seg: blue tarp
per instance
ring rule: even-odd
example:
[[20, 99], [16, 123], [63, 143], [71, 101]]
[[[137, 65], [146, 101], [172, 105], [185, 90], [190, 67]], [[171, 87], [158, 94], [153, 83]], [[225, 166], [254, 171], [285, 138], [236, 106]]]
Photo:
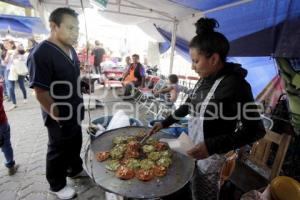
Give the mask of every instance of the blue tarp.
[[[265, 87], [278, 73], [273, 59], [269, 57], [229, 57], [227, 61], [238, 63], [242, 65], [242, 67], [248, 70], [248, 74], [246, 78], [249, 83], [250, 83], [254, 97], [256, 97]], [[188, 53], [188, 42], [180, 37], [177, 37], [176, 42], [176, 48], [175, 46], [176, 51], [186, 59], [190, 61], [190, 57]], [[168, 32], [160, 28], [156, 27], [158, 31], [164, 38], [167, 42], [163, 43], [163, 46], [170, 47], [171, 33]], [[168, 49], [164, 48], [160, 49], [163, 54], [162, 50], [166, 51]], [[257, 76], [259, 73], [259, 79]]]
[[200, 11], [204, 11], [216, 8], [217, 7], [223, 6], [232, 3], [240, 1], [241, 0], [203, 0], [199, 1], [191, 0], [169, 0], [169, 1], [180, 4], [186, 7], [193, 8], [191, 9], [196, 9]]
[[[206, 17], [217, 19], [221, 27], [217, 31], [222, 32], [230, 41], [231, 45], [229, 61], [239, 63], [248, 70], [248, 74], [247, 79], [252, 87], [255, 98], [274, 77], [278, 73], [273, 60], [269, 56], [288, 57], [300, 57], [300, 0], [254, 0], [249, 2], [235, 6], [207, 13]], [[168, 0], [183, 6], [199, 10], [204, 12], [222, 6], [238, 2], [237, 0], [203, 0], [199, 1], [189, 0]], [[178, 37], [176, 39], [176, 51], [189, 60], [188, 49], [188, 41]], [[171, 40], [171, 33], [158, 27], [156, 28], [169, 44]], [[257, 76], [259, 73], [259, 79]]]
[[229, 57], [228, 60], [229, 61], [241, 64], [243, 68], [247, 69], [248, 70], [248, 74], [246, 78], [246, 79], [250, 84], [252, 88], [252, 92], [254, 96], [255, 99], [260, 93], [273, 78], [278, 74], [278, 70], [275, 63], [274, 59], [269, 57]]
[[0, 15], [0, 31], [2, 28], [2, 31], [6, 29], [9, 25], [11, 29], [11, 31], [19, 33], [30, 34], [47, 34], [48, 32], [41, 20], [40, 18], [34, 17], [17, 16], [13, 15]]
[[1, 0], [1, 1], [11, 4], [27, 8], [32, 8], [32, 6], [29, 0]]
[[19, 33], [32, 34], [32, 30], [24, 24], [17, 20], [3, 17], [0, 16], [0, 32], [9, 33]]
[[[300, 38], [299, 34], [300, 30], [300, 0], [254, 0], [246, 3], [212, 12], [206, 14], [206, 16], [217, 19], [220, 25], [219, 31], [223, 33], [232, 42], [230, 55], [235, 56], [268, 56], [272, 55], [284, 57], [300, 57]], [[169, 0], [182, 5], [188, 7], [204, 11], [219, 7], [228, 4], [238, 2], [234, 0], [204, 0], [200, 1], [188, 0]]]

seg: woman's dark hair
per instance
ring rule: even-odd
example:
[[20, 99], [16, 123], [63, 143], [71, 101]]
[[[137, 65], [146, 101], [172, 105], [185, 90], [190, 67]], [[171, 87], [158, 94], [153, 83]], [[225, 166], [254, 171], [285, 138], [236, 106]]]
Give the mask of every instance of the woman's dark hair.
[[201, 18], [195, 23], [196, 29], [196, 33], [197, 35], [190, 41], [189, 46], [191, 48], [196, 48], [199, 52], [207, 57], [209, 57], [213, 55], [211, 54], [218, 53], [220, 57], [220, 58], [223, 63], [226, 62], [226, 58], [228, 54], [230, 48], [228, 39], [221, 33], [215, 31], [214, 29], [219, 27], [219, 23], [214, 19], [210, 18]]
[[1, 58], [1, 59], [5, 59], [7, 51], [3, 44], [1, 43], [0, 42], [1, 55], [0, 54]]
[[25, 50], [18, 50], [18, 52], [20, 55], [24, 55], [25, 54]]
[[68, 8], [64, 7], [62, 8], [58, 8], [53, 11], [50, 15], [49, 20], [50, 22], [54, 22], [57, 26], [60, 26], [61, 22], [62, 22], [64, 14], [65, 15], [69, 15], [75, 17], [76, 19], [78, 15], [79, 14], [74, 11], [75, 10]]
[[170, 74], [168, 78], [172, 84], [174, 84], [178, 83], [178, 76], [175, 74], [171, 74], [171, 76]]

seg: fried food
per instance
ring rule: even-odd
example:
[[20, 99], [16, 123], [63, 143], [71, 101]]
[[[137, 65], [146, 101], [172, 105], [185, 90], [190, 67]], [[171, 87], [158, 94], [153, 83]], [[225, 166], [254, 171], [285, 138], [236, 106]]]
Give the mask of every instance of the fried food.
[[125, 158], [139, 158], [140, 157], [140, 153], [137, 151], [133, 150], [133, 151], [128, 149], [125, 154]]
[[144, 153], [149, 153], [155, 151], [155, 149], [153, 145], [146, 145], [142, 146], [142, 148]]
[[95, 156], [97, 161], [101, 162], [107, 160], [109, 158], [110, 154], [108, 151], [103, 151], [101, 152], [97, 152]]
[[137, 138], [134, 136], [127, 136], [127, 143], [134, 141], [137, 142]]
[[160, 153], [161, 157], [165, 157], [170, 158], [172, 157], [172, 154], [170, 150], [164, 150], [166, 151], [161, 151]]
[[153, 179], [154, 178], [154, 174], [153, 170], [145, 170], [141, 169], [137, 171], [136, 174], [136, 178], [142, 181], [149, 181]]
[[122, 166], [118, 168], [115, 174], [116, 176], [117, 177], [124, 180], [128, 180], [134, 178], [135, 176], [134, 170], [131, 169], [124, 166]]
[[154, 145], [156, 150], [159, 151], [163, 151], [168, 149], [168, 147], [167, 143], [161, 142], [159, 142]]
[[123, 158], [124, 154], [124, 150], [123, 152], [120, 148], [113, 148], [109, 153], [112, 159], [118, 160]]
[[108, 161], [107, 162], [105, 166], [106, 168], [107, 169], [111, 171], [115, 171], [121, 166], [118, 160], [110, 160]]
[[152, 169], [153, 168], [155, 164], [152, 160], [148, 159], [145, 159], [141, 161], [140, 164], [141, 169], [148, 170]]
[[136, 137], [138, 141], [142, 139], [146, 136], [146, 133], [143, 131], [139, 131], [141, 132], [138, 132], [136, 136], [134, 137]]
[[140, 161], [136, 159], [132, 158], [128, 159], [124, 161], [125, 166], [131, 169], [134, 169], [135, 170], [140, 168]]
[[167, 173], [167, 168], [163, 166], [160, 166], [156, 165], [155, 167], [154, 165], [153, 172], [154, 170], [154, 175], [158, 177], [162, 177], [166, 175]]
[[151, 152], [148, 154], [148, 158], [153, 161], [156, 161], [161, 158], [161, 156], [160, 152]]
[[132, 140], [134, 141], [130, 141], [127, 145], [127, 148], [133, 151], [138, 151], [140, 148], [140, 144], [136, 141]]
[[158, 140], [152, 137], [151, 136], [148, 140], [147, 138], [146, 144], [150, 145], [154, 145], [153, 146], [159, 142]]
[[162, 166], [168, 168], [172, 163], [172, 162], [171, 158], [165, 157], [164, 157], [160, 159], [155, 163], [159, 166]]
[[127, 180], [131, 179], [135, 177], [142, 181], [149, 181], [156, 177], [161, 177], [166, 176], [168, 168], [172, 163], [172, 153], [169, 147], [166, 143], [160, 142], [154, 138], [149, 138], [146, 142], [146, 144], [142, 146], [138, 141], [145, 136], [145, 132], [141, 132], [137, 135], [133, 136], [118, 136], [112, 139], [113, 147], [110, 151], [105, 151], [97, 152], [95, 156], [97, 161], [101, 162], [105, 161], [105, 168], [110, 171], [115, 172], [115, 176], [123, 180]]
[[117, 145], [118, 144], [126, 143], [127, 141], [127, 137], [125, 136], [117, 136], [113, 138], [113, 144]]

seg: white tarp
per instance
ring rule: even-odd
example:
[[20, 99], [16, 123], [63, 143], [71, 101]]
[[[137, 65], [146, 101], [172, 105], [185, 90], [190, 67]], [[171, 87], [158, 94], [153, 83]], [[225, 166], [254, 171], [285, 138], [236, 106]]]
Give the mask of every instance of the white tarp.
[[[118, 5], [119, 0], [109, 0], [107, 7], [104, 11], [99, 8], [99, 14], [111, 21], [124, 25], [136, 25], [153, 39], [159, 42], [165, 41], [157, 31], [153, 25], [154, 24], [172, 33], [173, 23], [172, 21], [176, 18], [179, 22], [177, 29], [177, 35], [189, 41], [194, 36], [195, 30], [193, 24], [199, 17], [199, 11], [189, 8], [184, 7], [178, 4], [165, 0], [121, 0], [121, 6]], [[38, 11], [39, 15], [48, 27], [48, 18], [50, 13], [55, 9], [59, 7], [71, 7], [81, 14], [82, 10], [81, 5], [81, 0], [30, 0], [34, 8]], [[96, 4], [91, 0], [82, 0], [84, 8], [89, 8], [96, 7]], [[197, 12], [197, 17], [193, 17], [191, 16]]]
[[[142, 29], [146, 34], [160, 42], [164, 40], [162, 38], [153, 25], [154, 24], [172, 33], [173, 25], [173, 20], [178, 19], [177, 35], [189, 41], [195, 34], [195, 29], [193, 25], [202, 14], [197, 10], [185, 7], [167, 0], [159, 0], [161, 1], [153, 0], [122, 0], [120, 8], [118, 5], [118, 0], [110, 0], [108, 4], [107, 9], [99, 12], [102, 16], [112, 21], [123, 24], [132, 24], [136, 25]], [[141, 18], [139, 15], [146, 16]], [[196, 13], [196, 17], [192, 16]]]

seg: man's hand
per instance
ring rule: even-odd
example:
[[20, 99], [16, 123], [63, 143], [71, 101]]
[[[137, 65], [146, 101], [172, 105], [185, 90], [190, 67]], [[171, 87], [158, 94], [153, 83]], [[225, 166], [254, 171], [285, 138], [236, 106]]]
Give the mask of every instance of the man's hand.
[[205, 159], [205, 158], [209, 157], [208, 151], [206, 146], [204, 142], [203, 142], [199, 144], [198, 144], [193, 148], [188, 151], [188, 155], [197, 160]]
[[50, 97], [49, 91], [43, 89], [38, 87], [34, 87], [34, 92], [35, 90], [36, 97], [38, 101], [42, 107], [44, 111], [48, 113], [51, 117], [53, 119], [58, 122], [59, 116], [59, 111], [57, 107], [56, 105], [55, 107], [54, 101], [51, 96]]

